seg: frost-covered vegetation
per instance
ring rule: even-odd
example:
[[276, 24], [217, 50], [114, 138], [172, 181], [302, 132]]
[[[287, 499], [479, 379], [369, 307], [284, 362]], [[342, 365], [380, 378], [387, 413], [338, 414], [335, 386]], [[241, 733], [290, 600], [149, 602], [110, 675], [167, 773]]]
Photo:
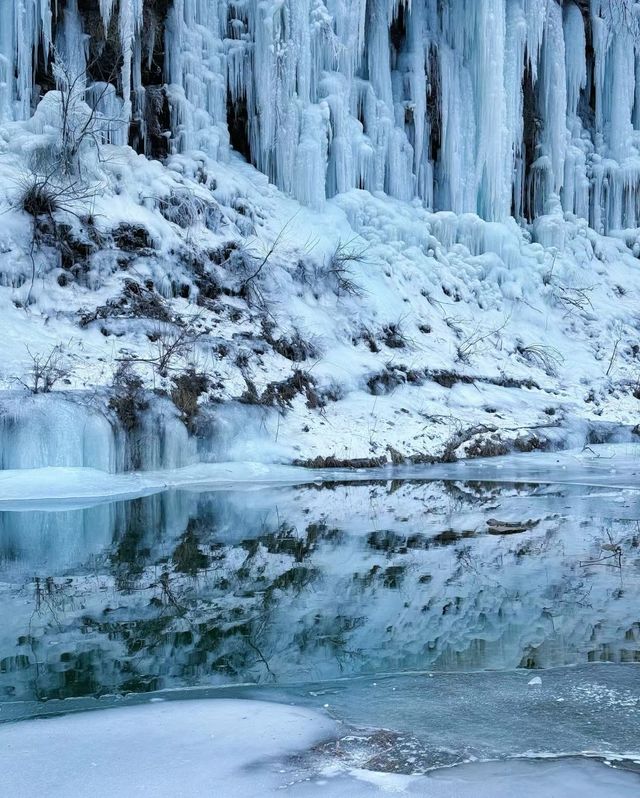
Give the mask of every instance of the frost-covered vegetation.
[[448, 0], [297, 0], [259, 3], [252, 0], [111, 0], [91, 2], [0, 2], [0, 311], [2, 319], [0, 466], [91, 465], [113, 471], [179, 466], [210, 459], [273, 460], [325, 465], [415, 462], [537, 449], [631, 434], [636, 425], [640, 379], [638, 264], [640, 253], [640, 118], [638, 8], [633, 0]]

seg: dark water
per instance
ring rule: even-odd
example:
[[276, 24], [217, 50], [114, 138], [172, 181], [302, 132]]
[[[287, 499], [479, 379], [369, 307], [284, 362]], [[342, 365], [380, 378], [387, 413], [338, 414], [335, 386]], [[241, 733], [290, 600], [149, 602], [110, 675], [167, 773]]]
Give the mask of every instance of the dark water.
[[[375, 736], [381, 727], [392, 731], [395, 769], [419, 769], [476, 756], [520, 755], [531, 751], [638, 755], [640, 730], [640, 494], [632, 490], [579, 486], [416, 481], [347, 484], [207, 493], [180, 491], [82, 509], [0, 512], [0, 721], [163, 696], [240, 694], [328, 707], [336, 716], [367, 731], [369, 758], [388, 749]], [[512, 534], [495, 534], [495, 520], [524, 528]], [[540, 675], [542, 685], [527, 684]]]

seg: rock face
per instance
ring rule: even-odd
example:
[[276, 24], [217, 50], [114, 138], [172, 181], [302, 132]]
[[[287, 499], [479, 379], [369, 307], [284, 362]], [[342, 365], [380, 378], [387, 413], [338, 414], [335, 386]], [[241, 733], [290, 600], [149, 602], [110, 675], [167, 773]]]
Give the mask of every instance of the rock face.
[[632, 0], [484, 0], [480, 3], [467, 0], [268, 0], [57, 0], [0, 1], [0, 121], [29, 118], [42, 95], [66, 76], [86, 86], [86, 99], [115, 121], [105, 135], [117, 144], [128, 143], [151, 158], [197, 149], [224, 161], [232, 148], [244, 155], [280, 188], [305, 204], [320, 208], [325, 199], [353, 188], [381, 191], [404, 200], [419, 197], [429, 209], [476, 213], [488, 220], [533, 219], [555, 206], [584, 218], [599, 232], [638, 226], [640, 211], [636, 197], [640, 181], [637, 156], [640, 109], [636, 81], [638, 52], [637, 21]]

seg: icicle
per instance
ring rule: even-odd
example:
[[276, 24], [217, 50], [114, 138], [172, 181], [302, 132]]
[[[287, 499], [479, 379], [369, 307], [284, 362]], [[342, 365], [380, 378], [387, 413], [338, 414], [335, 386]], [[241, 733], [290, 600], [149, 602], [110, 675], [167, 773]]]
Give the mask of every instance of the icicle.
[[[171, 115], [172, 147], [180, 152], [205, 151], [211, 158], [226, 159], [232, 146], [241, 151], [281, 189], [315, 208], [337, 193], [358, 189], [386, 192], [405, 201], [419, 197], [427, 206], [499, 220], [562, 209], [583, 216], [600, 229], [639, 224], [636, 195], [640, 187], [634, 164], [640, 150], [640, 17], [632, 0], [590, 0], [588, 33], [584, 18], [585, 3], [569, 0], [421, 0], [171, 0], [164, 25], [164, 69]], [[33, 111], [36, 68], [53, 41], [71, 73], [83, 73], [87, 55], [83, 32], [84, 4], [71, 0], [56, 6], [56, 0], [0, 0], [0, 119], [27, 119]], [[103, 113], [144, 125], [143, 44], [151, 58], [154, 33], [142, 31], [145, 0], [99, 0], [97, 6], [105, 31], [117, 28], [121, 56], [119, 88], [86, 85], [87, 100], [99, 103]], [[127, 125], [115, 125], [105, 136], [112, 143], [125, 144], [129, 138]], [[534, 131], [529, 117], [525, 130], [525, 113], [541, 121]]]
[[586, 86], [587, 76], [586, 53], [586, 44], [584, 24], [582, 14], [574, 2], [569, 2], [565, 8], [564, 20], [565, 59], [566, 63], [568, 117], [576, 117], [580, 93]]
[[564, 181], [564, 163], [569, 136], [566, 123], [567, 113], [567, 88], [564, 39], [561, 8], [555, 3], [549, 3], [541, 63], [542, 67], [539, 83], [540, 100], [544, 123], [542, 133], [543, 162], [541, 162], [546, 177], [543, 198], [536, 206], [546, 213], [546, 202], [552, 200], [552, 195], [559, 195]]
[[0, 120], [13, 119], [14, 87], [14, 75], [15, 71], [14, 60], [16, 42], [14, 34], [15, 28], [15, 22], [14, 18], [15, 10], [14, 0], [0, 0]]
[[128, 121], [132, 117], [131, 94], [134, 49], [136, 37], [142, 26], [143, 0], [119, 0], [119, 36], [123, 62], [121, 72], [121, 76], [124, 106], [124, 116]]
[[226, 59], [223, 50], [221, 18], [227, 19], [228, 7], [225, 0], [174, 0], [165, 25], [165, 67], [172, 110], [172, 126], [175, 143], [178, 149], [184, 151], [197, 149], [206, 151], [211, 157], [225, 159], [228, 149], [228, 134], [226, 126], [226, 98], [228, 84], [235, 100], [250, 90], [245, 61], [245, 51], [241, 42], [231, 39], [229, 45], [237, 54], [228, 60], [237, 68], [232, 80], [227, 77]]
[[52, 15], [49, 0], [23, 0], [19, 4], [12, 0], [0, 0], [0, 118], [28, 119], [32, 111], [34, 75], [38, 48], [41, 42], [45, 54], [49, 51], [52, 35]]
[[477, 6], [477, 18], [474, 45], [475, 55], [472, 73], [474, 77], [474, 100], [477, 111], [477, 143], [476, 178], [477, 192], [476, 209], [485, 219], [494, 220], [508, 217], [511, 205], [511, 160], [510, 143], [507, 139], [505, 76], [505, 45], [506, 33], [504, 0], [485, 0]]
[[553, 3], [557, 0], [524, 0], [524, 8], [527, 30], [527, 57], [529, 66], [532, 71], [533, 82], [536, 83], [537, 79], [537, 70], [543, 39], [544, 29], [547, 16], [549, 2]]
[[59, 30], [57, 40], [57, 54], [61, 57], [65, 71], [72, 83], [74, 83], [78, 91], [83, 92], [86, 84], [87, 54], [77, 0], [69, 0], [64, 12], [63, 23]]
[[102, 21], [105, 33], [108, 30], [112, 15], [114, 6], [116, 0], [99, 0], [99, 8]]

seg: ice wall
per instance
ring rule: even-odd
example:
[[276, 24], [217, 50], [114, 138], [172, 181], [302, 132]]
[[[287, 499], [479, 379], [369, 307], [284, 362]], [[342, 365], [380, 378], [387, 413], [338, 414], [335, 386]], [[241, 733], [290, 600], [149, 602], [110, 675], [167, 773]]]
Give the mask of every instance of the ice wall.
[[116, 443], [114, 431], [105, 416], [78, 404], [48, 397], [35, 396], [14, 401], [8, 399], [2, 402], [0, 417], [0, 470], [47, 466], [64, 467], [89, 467], [109, 471], [117, 470]]
[[117, 420], [96, 402], [94, 408], [87, 397], [70, 398], [50, 395], [14, 396], [0, 397], [0, 470], [51, 467], [86, 467], [111, 472], [176, 468], [188, 465], [196, 460], [196, 444], [170, 407], [161, 402], [155, 402], [135, 430], [124, 430]]
[[285, 445], [276, 443], [271, 429], [278, 422], [269, 418], [264, 409], [230, 402], [216, 407], [214, 412], [201, 412], [197, 434], [192, 436], [177, 415], [175, 408], [170, 402], [149, 395], [149, 406], [134, 429], [125, 428], [103, 399], [75, 392], [40, 395], [5, 392], [0, 394], [0, 470], [58, 467], [88, 467], [112, 473], [182, 468], [197, 462], [216, 462], [239, 461], [258, 463], [286, 462], [291, 460], [291, 450]]
[[[477, 213], [490, 221], [513, 216], [526, 221], [559, 208], [585, 218], [599, 231], [639, 225], [640, 149], [640, 44], [637, 0], [325, 0], [96, 0], [78, 5], [77, 0], [0, 0], [0, 117], [24, 119], [32, 113], [54, 58], [65, 58], [69, 67], [79, 70], [88, 56], [88, 82], [104, 78], [106, 53], [113, 48], [117, 69], [111, 79], [120, 96], [123, 117], [139, 130], [150, 120], [145, 94], [154, 69], [160, 69], [169, 107], [172, 148], [182, 151], [200, 150], [223, 160], [232, 148], [240, 151], [282, 189], [308, 205], [321, 206], [326, 198], [357, 187], [406, 199], [419, 197], [430, 209]], [[101, 36], [100, 76], [91, 63]]]

